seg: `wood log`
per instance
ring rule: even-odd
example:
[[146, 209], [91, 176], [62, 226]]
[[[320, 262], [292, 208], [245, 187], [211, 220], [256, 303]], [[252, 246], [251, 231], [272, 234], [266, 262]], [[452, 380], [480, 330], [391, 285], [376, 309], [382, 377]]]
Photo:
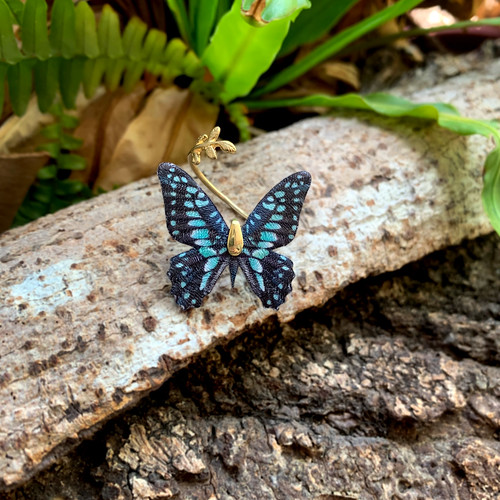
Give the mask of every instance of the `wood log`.
[[102, 431], [20, 488], [6, 495], [6, 500], [51, 500], [61, 498], [153, 500], [178, 499], [311, 499], [318, 500], [431, 499], [490, 500], [498, 496], [500, 480], [498, 431], [500, 427], [500, 305], [498, 299], [500, 274], [491, 271], [500, 268], [500, 238], [493, 234], [435, 253], [396, 272], [368, 278], [341, 291], [322, 308], [306, 311], [286, 325], [269, 324], [244, 334], [232, 342], [208, 350], [135, 408], [112, 420]]
[[[178, 309], [166, 287], [167, 259], [185, 249], [167, 236], [159, 187], [155, 178], [143, 180], [3, 234], [0, 239], [0, 276], [2, 280], [0, 322], [2, 368], [0, 374], [0, 475], [2, 488], [23, 482], [116, 413], [133, 404], [208, 347], [231, 338], [274, 317], [284, 323], [306, 308], [320, 306], [346, 285], [368, 275], [393, 270], [432, 251], [492, 231], [480, 201], [482, 168], [490, 143], [481, 137], [460, 137], [420, 121], [383, 119], [366, 113], [310, 119], [239, 146], [238, 156], [222, 159], [220, 164], [206, 169], [209, 176], [228, 193], [238, 194], [238, 204], [251, 210], [267, 190], [286, 175], [303, 168], [312, 172], [313, 184], [304, 209], [298, 236], [283, 252], [294, 261], [297, 276], [293, 293], [278, 313], [262, 308], [240, 275], [232, 291], [228, 275], [223, 276], [202, 308], [185, 312]], [[491, 119], [500, 105], [500, 61], [493, 62], [483, 71], [472, 71], [410, 96], [415, 101], [450, 101], [468, 116]]]

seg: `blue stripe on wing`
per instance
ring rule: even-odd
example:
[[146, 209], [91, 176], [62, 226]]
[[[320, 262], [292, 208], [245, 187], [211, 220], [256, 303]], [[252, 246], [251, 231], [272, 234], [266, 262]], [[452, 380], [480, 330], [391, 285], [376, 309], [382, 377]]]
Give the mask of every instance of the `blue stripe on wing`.
[[213, 288], [219, 277], [228, 264], [230, 256], [227, 252], [221, 250], [217, 251], [208, 247], [203, 247], [198, 249], [193, 249], [175, 256], [171, 260], [171, 264], [167, 274], [171, 280], [172, 284], [171, 292], [174, 296], [177, 303], [182, 309], [188, 309], [192, 307], [200, 307], [205, 296], [209, 294]]
[[238, 258], [238, 262], [244, 273], [253, 291], [260, 299], [264, 307], [278, 309], [292, 289], [291, 283], [294, 278], [293, 264], [291, 260], [284, 256], [266, 249], [256, 249], [255, 251], [242, 253]]
[[172, 163], [161, 163], [158, 169], [158, 175], [161, 185], [165, 208], [167, 227], [173, 238], [180, 242], [196, 248], [226, 245], [229, 230], [219, 211], [206, 194], [184, 170]]
[[304, 170], [293, 174], [284, 179], [268, 192], [252, 211], [242, 229], [245, 246], [252, 248], [272, 249], [284, 246], [291, 242], [295, 237], [304, 200], [311, 183], [311, 175]]

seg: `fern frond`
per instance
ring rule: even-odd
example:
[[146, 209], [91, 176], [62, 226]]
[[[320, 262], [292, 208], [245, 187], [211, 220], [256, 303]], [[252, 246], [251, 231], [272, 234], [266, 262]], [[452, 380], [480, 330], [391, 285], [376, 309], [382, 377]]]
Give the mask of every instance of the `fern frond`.
[[[155, 29], [149, 29], [139, 18], [132, 18], [121, 34], [118, 14], [108, 5], [104, 5], [98, 24], [92, 10], [86, 1], [82, 1], [75, 6], [72, 0], [55, 0], [52, 7], [50, 25], [48, 29], [46, 0], [26, 0], [25, 5], [19, 0], [0, 0], [0, 110], [3, 104], [3, 86], [6, 78], [13, 109], [16, 114], [24, 114], [34, 84], [40, 109], [44, 112], [48, 110], [59, 92], [65, 107], [72, 108], [81, 84], [87, 97], [91, 97], [103, 82], [111, 91], [122, 85], [128, 92], [134, 87], [146, 71], [162, 79], [163, 83], [169, 83], [179, 75], [186, 75], [194, 79], [200, 79], [203, 74], [203, 68], [197, 56], [179, 38], [168, 41], [165, 33]], [[14, 31], [14, 25], [21, 24], [21, 39], [17, 40]]]

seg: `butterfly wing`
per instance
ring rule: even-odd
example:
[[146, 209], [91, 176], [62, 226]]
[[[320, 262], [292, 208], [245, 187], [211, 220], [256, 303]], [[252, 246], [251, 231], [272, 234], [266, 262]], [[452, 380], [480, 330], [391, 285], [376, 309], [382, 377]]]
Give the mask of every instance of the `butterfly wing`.
[[296, 233], [303, 203], [311, 183], [311, 177], [308, 172], [302, 171], [288, 176], [280, 182], [265, 195], [249, 216], [242, 229], [245, 247], [272, 249], [287, 245], [292, 241]]
[[[217, 254], [213, 248], [213, 255], [208, 258], [201, 254], [199, 249], [192, 249], [188, 251], [174, 256], [171, 260], [171, 265], [167, 274], [171, 280], [172, 284], [171, 292], [174, 296], [177, 304], [183, 309], [188, 309], [192, 307], [200, 307], [205, 296], [210, 293], [221, 274], [228, 264], [228, 258]], [[202, 248], [206, 252], [207, 247]]]
[[278, 309], [292, 289], [292, 282], [295, 276], [293, 269], [293, 262], [283, 255], [264, 249], [260, 249], [253, 253], [254, 257], [249, 257], [242, 254], [238, 257], [238, 262], [244, 273], [252, 289], [261, 301], [264, 307]]
[[226, 247], [229, 230], [219, 211], [210, 199], [188, 174], [176, 165], [169, 163], [161, 163], [158, 169], [158, 175], [161, 185], [165, 208], [167, 228], [174, 239], [194, 248], [172, 258], [170, 267], [167, 273], [172, 283], [172, 294], [181, 308], [199, 307], [203, 299], [212, 289], [220, 275], [228, 264], [230, 258]]
[[173, 238], [180, 242], [196, 248], [208, 246], [225, 246], [229, 230], [220, 213], [208, 196], [195, 182], [190, 176], [179, 167], [171, 163], [160, 163], [158, 170], [158, 175], [161, 185], [165, 208], [165, 213], [168, 229]]
[[304, 200], [311, 183], [311, 177], [308, 172], [302, 171], [293, 174], [284, 179], [268, 192], [252, 211], [242, 229], [244, 241], [243, 253], [238, 257], [238, 262], [248, 280], [253, 291], [260, 299], [265, 307], [271, 307], [277, 309], [283, 302], [292, 289], [291, 283], [294, 277], [292, 261], [284, 256], [276, 253], [271, 250], [286, 245], [292, 241], [296, 233]]

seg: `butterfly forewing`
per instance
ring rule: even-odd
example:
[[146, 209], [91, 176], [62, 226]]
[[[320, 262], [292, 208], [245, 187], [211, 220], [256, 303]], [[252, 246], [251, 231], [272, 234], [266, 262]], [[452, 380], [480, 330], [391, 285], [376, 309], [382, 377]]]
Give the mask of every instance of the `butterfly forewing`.
[[284, 179], [266, 194], [251, 213], [242, 229], [243, 233], [245, 246], [253, 248], [263, 248], [270, 249], [282, 247], [291, 242], [295, 236], [298, 226], [301, 211], [304, 200], [311, 183], [311, 175], [307, 172], [301, 171], [293, 174]]
[[229, 230], [220, 213], [211, 200], [189, 175], [176, 165], [169, 163], [161, 163], [158, 169], [158, 175], [161, 185], [165, 208], [167, 227], [173, 238], [180, 242], [196, 248], [203, 247], [216, 247], [221, 248], [226, 246], [227, 236]]

